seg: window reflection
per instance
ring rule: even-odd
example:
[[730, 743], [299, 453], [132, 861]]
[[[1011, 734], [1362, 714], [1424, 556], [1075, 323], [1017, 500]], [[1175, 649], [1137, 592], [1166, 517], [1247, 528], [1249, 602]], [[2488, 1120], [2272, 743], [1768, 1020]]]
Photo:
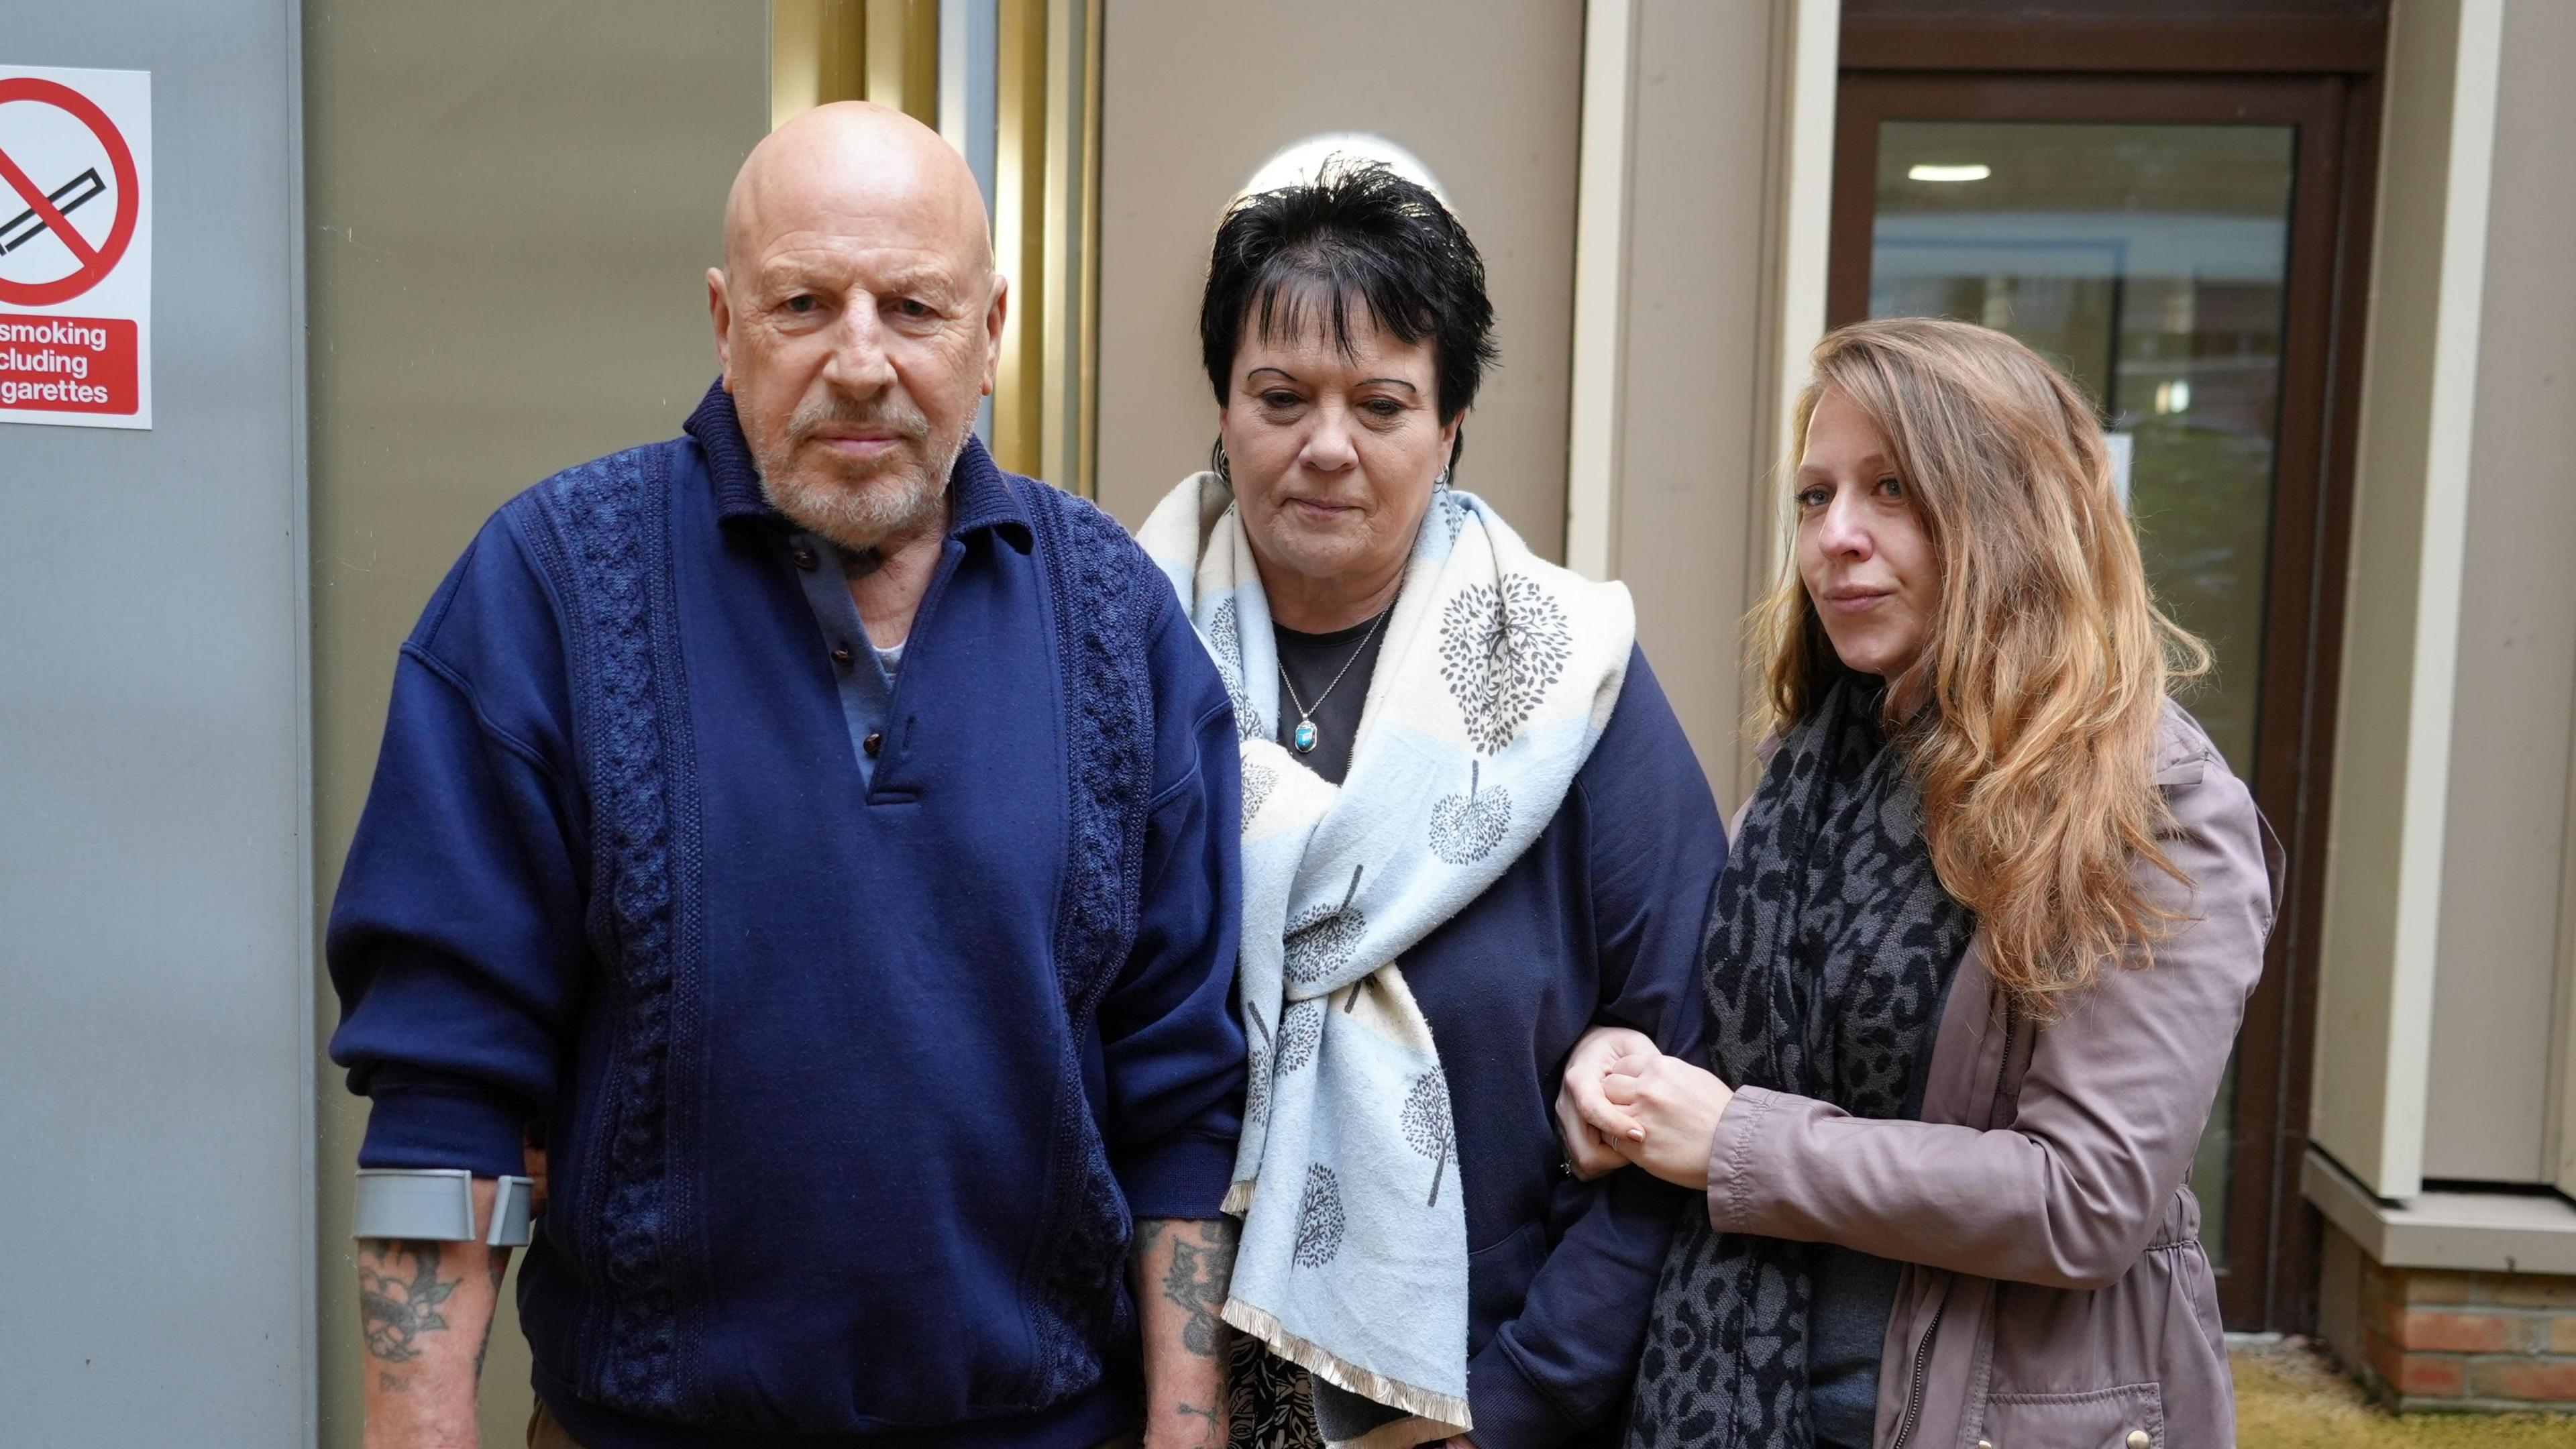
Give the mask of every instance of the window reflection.
[[[1940, 315], [2009, 331], [2062, 366], [2102, 405], [2151, 583], [2168, 612], [2212, 646], [2216, 669], [2185, 700], [2237, 773], [2253, 776], [2274, 482], [2294, 133], [2290, 127], [1979, 122], [1886, 122], [1880, 128], [1869, 315]], [[2194, 1171], [2209, 1252], [2225, 1265], [2236, 1069], [2232, 1059]]]
[[2189, 703], [2235, 769], [2251, 774], [2278, 408], [2292, 143], [2289, 127], [1896, 121], [1882, 126], [1870, 296], [1871, 316], [1944, 315], [2008, 330], [2065, 367], [2100, 404], [2113, 430], [2131, 436], [2130, 498], [2151, 578], [2168, 610], [2215, 649], [2219, 668]]

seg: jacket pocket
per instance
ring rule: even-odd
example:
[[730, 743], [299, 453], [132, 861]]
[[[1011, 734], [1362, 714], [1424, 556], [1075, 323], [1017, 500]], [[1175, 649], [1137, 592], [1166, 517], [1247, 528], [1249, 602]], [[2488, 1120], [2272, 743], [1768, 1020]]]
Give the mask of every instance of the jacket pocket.
[[1996, 1394], [1988, 1401], [1984, 1429], [1977, 1440], [1980, 1449], [2138, 1449], [2165, 1449], [2165, 1427], [2160, 1385], [2147, 1382], [2076, 1394]]
[[1481, 1348], [1497, 1327], [1518, 1316], [1529, 1288], [1550, 1254], [1544, 1222], [1530, 1222], [1498, 1241], [1468, 1255], [1471, 1348]]

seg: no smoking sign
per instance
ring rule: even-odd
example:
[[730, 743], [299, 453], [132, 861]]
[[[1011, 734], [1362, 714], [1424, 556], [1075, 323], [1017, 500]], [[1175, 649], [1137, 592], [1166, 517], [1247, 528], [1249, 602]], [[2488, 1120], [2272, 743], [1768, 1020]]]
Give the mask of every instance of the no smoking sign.
[[150, 73], [0, 66], [0, 422], [141, 428], [150, 427]]

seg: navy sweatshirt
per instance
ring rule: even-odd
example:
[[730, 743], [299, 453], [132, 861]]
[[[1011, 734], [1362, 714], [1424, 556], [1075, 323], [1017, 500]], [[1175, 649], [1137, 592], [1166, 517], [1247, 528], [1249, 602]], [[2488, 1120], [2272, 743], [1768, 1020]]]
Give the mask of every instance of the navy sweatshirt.
[[1534, 1449], [1614, 1441], [1636, 1372], [1655, 1285], [1681, 1214], [1700, 1210], [1696, 1195], [1631, 1169], [1587, 1185], [1567, 1178], [1552, 1106], [1567, 1055], [1595, 1022], [1631, 1027], [1654, 1037], [1662, 1051], [1702, 1059], [1705, 1015], [1697, 965], [1705, 915], [1727, 848], [1710, 785], [1641, 651], [1633, 655], [1610, 723], [1547, 828], [1493, 886], [1404, 955], [1404, 978], [1431, 1027], [1452, 1096], [1470, 1252], [1470, 1400], [1476, 1442], [1485, 1449]]
[[503, 506], [454, 568], [401, 652], [378, 772], [340, 884], [326, 948], [345, 1014], [331, 1050], [373, 1104], [361, 1164], [516, 1173], [531, 1125], [548, 1135], [552, 1201], [523, 1269], [519, 1298], [542, 1399], [589, 1449], [692, 1445], [1089, 1446], [1136, 1422], [1141, 1384], [1123, 1261], [1133, 1219], [1215, 1217], [1238, 1135], [1245, 1045], [1229, 1000], [1239, 912], [1237, 748], [1224, 688], [1164, 582], [1114, 525], [1082, 502], [1003, 472], [972, 442], [951, 476], [952, 527], [896, 676], [871, 781], [843, 706], [849, 642], [827, 637], [799, 583], [814, 559], [762, 499], [727, 396], [714, 390], [689, 422], [690, 436], [575, 468]]

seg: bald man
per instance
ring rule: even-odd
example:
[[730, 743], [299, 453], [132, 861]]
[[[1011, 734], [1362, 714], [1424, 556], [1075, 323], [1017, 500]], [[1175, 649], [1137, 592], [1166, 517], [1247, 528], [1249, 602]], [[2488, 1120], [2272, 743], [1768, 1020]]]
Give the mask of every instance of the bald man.
[[[449, 573], [401, 653], [377, 775], [337, 893], [326, 948], [344, 1013], [331, 1050], [371, 1105], [356, 1207], [370, 1446], [473, 1445], [481, 1352], [512, 1243], [530, 1244], [518, 1292], [540, 1406], [530, 1443], [602, 1449], [864, 1445], [895, 1449], [1221, 1444], [1217, 1316], [1232, 1240], [1219, 1226], [1244, 1089], [1244, 1043], [1229, 1007], [1239, 903], [1237, 747], [1225, 690], [1167, 586], [1117, 526], [1082, 501], [999, 470], [970, 429], [994, 378], [1008, 299], [970, 172], [932, 132], [882, 107], [815, 109], [759, 145], [729, 195], [723, 264], [706, 277], [721, 375], [676, 438], [578, 465], [505, 504]], [[552, 1197], [532, 1229], [524, 1144], [550, 1152]]]

